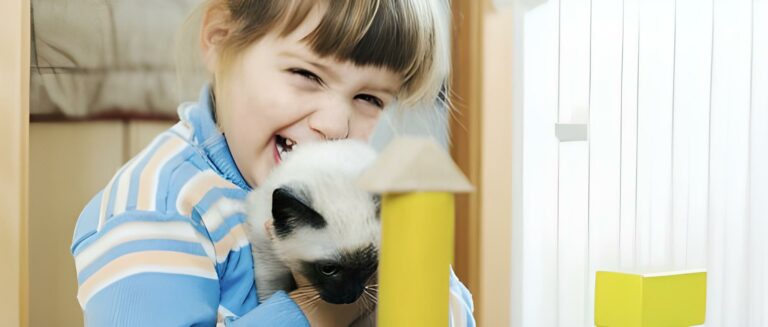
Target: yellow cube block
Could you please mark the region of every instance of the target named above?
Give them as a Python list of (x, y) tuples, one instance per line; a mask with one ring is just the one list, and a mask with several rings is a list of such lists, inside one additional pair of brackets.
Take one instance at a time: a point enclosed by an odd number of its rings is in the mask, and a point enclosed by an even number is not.
[(703, 324), (705, 320), (706, 302), (706, 272), (701, 270), (661, 273), (633, 273), (598, 271), (596, 277), (595, 302), (595, 324), (599, 327), (678, 327), (698, 325)]

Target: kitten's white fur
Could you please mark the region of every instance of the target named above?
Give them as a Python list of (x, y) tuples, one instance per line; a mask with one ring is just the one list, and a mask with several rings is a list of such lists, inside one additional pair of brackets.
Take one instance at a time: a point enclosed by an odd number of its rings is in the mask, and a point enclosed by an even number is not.
[[(292, 285), (291, 270), (298, 270), (300, 261), (314, 261), (331, 257), (343, 249), (357, 249), (373, 243), (379, 249), (380, 235), (380, 223), (376, 216), (376, 206), (370, 194), (356, 187), (355, 178), (376, 159), (376, 152), (364, 142), (350, 140), (337, 141), (300, 145), (286, 155), (285, 160), (272, 171), (265, 181), (248, 196), (246, 230), (252, 245), (257, 292), (262, 302), (278, 290), (288, 290)], [(327, 224), (322, 230), (305, 227), (299, 228), (283, 239), (269, 236), (265, 224), (271, 226), (272, 195), (274, 190), (287, 185), (299, 185), (311, 195), (313, 209), (323, 216)]]

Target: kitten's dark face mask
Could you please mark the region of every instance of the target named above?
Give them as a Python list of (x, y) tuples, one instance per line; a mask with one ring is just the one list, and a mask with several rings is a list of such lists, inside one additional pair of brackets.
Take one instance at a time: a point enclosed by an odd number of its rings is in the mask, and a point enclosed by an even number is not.
[(335, 304), (346, 304), (355, 302), (363, 293), (368, 285), (375, 284), (375, 275), (378, 261), (376, 249), (370, 246), (353, 252), (340, 254), (339, 259), (334, 261), (328, 261), (306, 262), (302, 264), (302, 272), (310, 281), (324, 301)]

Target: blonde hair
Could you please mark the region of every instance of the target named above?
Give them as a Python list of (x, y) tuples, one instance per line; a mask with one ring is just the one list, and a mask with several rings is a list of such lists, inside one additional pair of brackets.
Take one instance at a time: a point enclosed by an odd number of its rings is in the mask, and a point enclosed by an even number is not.
[[(309, 48), (322, 57), (331, 57), (340, 61), (349, 61), (357, 65), (371, 65), (385, 68), (402, 75), (403, 85), (397, 101), (400, 107), (433, 106), (436, 101), (445, 101), (448, 90), (448, 80), (450, 69), (450, 12), (448, 0), (214, 0), (208, 0), (199, 8), (186, 25), (199, 23), (202, 13), (212, 8), (225, 9), (232, 20), (234, 30), (221, 45), (218, 74), (226, 72), (229, 65), (249, 46), (271, 32), (277, 32), (280, 37), (290, 34), (306, 19), (312, 9), (321, 4), (324, 10), (319, 25), (304, 38)], [(179, 71), (185, 71), (185, 67), (179, 67)], [(187, 37), (181, 42), (189, 42)], [(180, 51), (181, 55), (189, 51)]]

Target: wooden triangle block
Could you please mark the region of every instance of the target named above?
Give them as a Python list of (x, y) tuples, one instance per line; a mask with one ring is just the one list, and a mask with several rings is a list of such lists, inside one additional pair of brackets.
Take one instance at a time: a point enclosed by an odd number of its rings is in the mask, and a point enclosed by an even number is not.
[(473, 191), (473, 187), (448, 154), (430, 138), (408, 137), (398, 137), (391, 142), (380, 154), (376, 162), (363, 173), (358, 180), (358, 185), (368, 191), (378, 193), (433, 192), (465, 193)]

